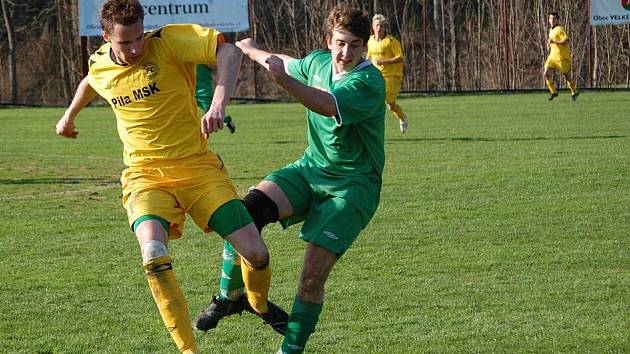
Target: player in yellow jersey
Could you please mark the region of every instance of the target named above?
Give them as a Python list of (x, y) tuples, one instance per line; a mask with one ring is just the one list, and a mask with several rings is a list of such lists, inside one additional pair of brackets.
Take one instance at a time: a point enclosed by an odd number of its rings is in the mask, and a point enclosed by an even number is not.
[(550, 92), (549, 102), (559, 95), (555, 85), (549, 76), (549, 69), (558, 70), (565, 78), (571, 91), (573, 102), (577, 99), (579, 92), (577, 91), (576, 82), (570, 77), (572, 61), (567, 35), (563, 27), (559, 25), (559, 15), (555, 12), (551, 12), (548, 19), (550, 30), (549, 29), (548, 45), (550, 53), (544, 65), (543, 77)]
[(393, 112), (399, 120), (399, 126), (401, 133), (405, 133), (408, 129), (409, 125), (407, 116), (403, 111), (401, 106), (396, 103), (396, 99), (399, 93), (403, 76), (403, 65), (404, 57), (401, 44), (397, 39), (386, 33), (387, 18), (381, 14), (375, 14), (372, 20), (372, 29), (373, 33), (370, 37), (367, 44), (367, 57), (382, 73), (385, 80), (386, 100), (389, 110)]
[[(181, 352), (194, 354), (197, 350), (186, 300), (175, 277), (172, 261), (167, 246), (169, 240), (181, 237), (186, 212), (204, 232), (215, 231), (243, 257), (242, 266), (249, 270), (243, 284), (247, 290), (247, 308), (267, 322), (286, 327), (288, 314), (267, 301), (271, 274), (268, 251), (254, 223), (232, 184), (224, 164), (217, 154), (208, 150), (207, 135), (222, 129), (226, 105), (236, 86), (242, 54), (233, 44), (225, 43), (223, 35), (213, 29), (192, 25), (169, 25), (147, 33), (143, 31), (144, 7), (136, 0), (108, 0), (100, 8), (100, 18), (105, 44), (90, 56), (88, 76), (81, 82), (69, 107), (56, 126), (57, 134), (69, 138), (76, 138), (75, 118), (82, 108), (99, 95), (109, 103), (115, 113), (119, 136), (123, 143), (126, 169), (122, 172), (123, 204), (127, 212), (129, 224), (139, 243), (143, 264), (150, 289), (165, 325)], [(206, 63), (217, 66), (217, 84), (209, 110), (199, 119), (194, 93), (195, 85), (195, 64)]]

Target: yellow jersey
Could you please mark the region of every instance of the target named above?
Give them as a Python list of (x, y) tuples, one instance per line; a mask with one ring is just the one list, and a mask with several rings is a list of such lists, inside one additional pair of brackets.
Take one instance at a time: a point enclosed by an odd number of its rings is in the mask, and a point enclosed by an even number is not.
[(177, 160), (204, 156), (208, 153), (207, 140), (202, 133), (195, 98), (195, 65), (199, 63), (216, 64), (216, 56), (217, 46), (222, 37), (218, 31), (196, 25), (181, 24), (169, 25), (145, 34), (142, 60), (132, 65), (121, 65), (115, 62), (110, 51), (110, 44), (106, 43), (90, 56), (88, 79), (90, 86), (111, 105), (116, 117), (118, 133), (124, 145), (124, 162), (126, 166), (168, 165)]
[[(569, 44), (566, 42), (562, 44), (550, 43), (550, 57), (555, 57), (561, 60), (570, 58)], [(557, 25), (549, 30), (549, 39), (556, 41), (562, 41), (568, 39), (568, 37), (563, 27), (559, 25)]]
[(398, 40), (391, 36), (387, 35), (379, 41), (375, 37), (374, 35), (371, 35), (368, 41), (367, 48), (367, 58), (371, 60), (374, 65), (381, 71), (383, 76), (403, 76), (403, 61), (395, 64), (381, 65), (376, 64), (376, 60), (389, 59), (399, 56), (404, 59), (401, 43)]

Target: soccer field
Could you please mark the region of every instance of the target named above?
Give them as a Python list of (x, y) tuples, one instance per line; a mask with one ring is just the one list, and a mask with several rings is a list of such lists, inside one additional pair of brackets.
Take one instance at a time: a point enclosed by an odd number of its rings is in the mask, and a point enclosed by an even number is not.
[[(401, 99), (401, 104), (410, 117), (410, 131), (402, 136), (391, 113), (386, 116), (386, 165), (380, 207), (373, 221), (332, 271), (319, 324), (306, 349), (311, 353), (630, 352), (630, 144), (629, 93), (583, 93), (576, 103), (564, 92), (550, 104), (544, 94), (480, 95)], [(77, 119), (78, 140), (57, 138), (53, 128), (63, 108), (24, 109), (0, 109), (0, 353), (173, 353), (177, 351), (162, 323), (145, 280), (139, 248), (120, 202), (121, 145), (110, 108), (87, 108)], [(210, 147), (222, 156), (241, 194), (272, 170), (298, 158), (306, 145), (305, 113), (299, 104), (234, 105), (227, 110), (236, 121), (236, 134), (223, 131), (211, 136)], [(188, 219), (183, 239), (169, 243), (174, 266), (193, 318), (218, 290), (222, 243), (216, 234), (203, 235)], [(201, 353), (276, 353), (282, 338), (253, 315), (228, 317), (207, 334), (195, 332)], [(270, 249), (273, 275), (270, 299), (287, 309), (295, 293), (304, 245), (295, 226), (285, 230), (274, 224), (263, 233)]]

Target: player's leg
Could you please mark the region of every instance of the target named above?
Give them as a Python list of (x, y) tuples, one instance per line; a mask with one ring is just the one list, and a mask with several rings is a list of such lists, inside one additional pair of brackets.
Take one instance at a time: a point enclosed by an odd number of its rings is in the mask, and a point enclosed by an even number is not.
[[(209, 226), (225, 239), (241, 257), (242, 282), (247, 290), (247, 304), (243, 304), (245, 308), (250, 309), (280, 333), (284, 334), (288, 315), (281, 309), (268, 301), (268, 293), (271, 277), (271, 267), (269, 263), (269, 255), (266, 247), (244, 204), (239, 200), (233, 199), (220, 207), (210, 218)], [(237, 285), (232, 279), (225, 279), (223, 287), (231, 288)], [(243, 303), (243, 299), (238, 299), (241, 303)], [(207, 316), (213, 316), (212, 312)]]
[[(274, 181), (278, 180), (291, 194), (297, 201), (301, 196), (301, 189), (308, 187), (293, 167), (288, 166), (273, 173), (253, 189), (243, 198), (243, 205), (251, 216), (259, 232), (268, 224), (278, 221), (279, 217), (286, 218), (292, 216), (294, 208), (285, 193)], [(230, 314), (228, 310), (241, 303), (230, 299), (213, 298), (212, 304), (208, 308), (198, 315), (196, 320), (201, 319), (212, 319), (213, 328), (220, 319)], [(234, 288), (233, 283), (238, 282), (238, 277), (232, 277), (221, 285), (225, 288)], [(242, 266), (243, 278), (251, 279), (253, 268)], [(275, 305), (267, 300), (267, 306), (274, 312), (278, 312)], [(276, 331), (284, 333), (285, 324), (281, 326), (273, 326)], [(254, 298), (253, 302), (258, 303), (261, 301)], [(303, 202), (299, 205), (308, 205), (308, 202)], [(224, 260), (224, 270), (226, 265)]]
[(130, 168), (124, 171), (121, 179), (123, 186), (123, 204), (127, 212), (131, 228), (136, 235), (142, 252), (143, 264), (150, 289), (164, 323), (174, 341), (182, 352), (191, 353), (196, 351), (196, 346), (192, 333), (192, 328), (187, 303), (180, 288), (174, 273), (170, 256), (168, 252), (167, 243), (169, 236), (176, 238), (181, 235), (181, 226), (184, 222), (184, 211), (179, 207), (176, 199), (166, 191), (153, 188), (153, 183), (161, 178), (163, 171), (157, 169), (149, 171)]
[(396, 99), (399, 93), (401, 85), (401, 77), (392, 76), (385, 77), (386, 98), (386, 102), (389, 110), (393, 112), (399, 121), (399, 125), (401, 133), (405, 133), (408, 129), (409, 124), (407, 115), (404, 112), (401, 106), (397, 104)]
[(543, 78), (548, 89), (550, 93), (549, 101), (553, 100), (554, 98), (558, 96), (557, 90), (555, 85), (553, 81), (550, 77), (550, 72), (549, 72), (552, 67), (553, 63), (552, 64), (551, 58), (548, 58), (545, 64), (543, 71)]
[(281, 345), (280, 352), (284, 354), (287, 353), (302, 353), (310, 336), (314, 332), (323, 307), (324, 287), (326, 281), (337, 259), (337, 255), (322, 247), (312, 243), (308, 243), (306, 249), (304, 257), (304, 262), (297, 294), (293, 303), (285, 337)]
[(194, 353), (197, 349), (192, 333), (192, 328), (187, 303), (176, 279), (171, 262), (167, 246), (169, 223), (160, 217), (149, 215), (137, 219), (133, 226), (142, 252), (143, 264), (150, 289), (164, 323), (180, 351), (184, 353)]
[(579, 95), (579, 93), (577, 89), (576, 81), (571, 78), (571, 61), (569, 60), (565, 60), (562, 64), (562, 71), (561, 69), (562, 74), (566, 80), (571, 92), (573, 102), (574, 101), (575, 101)]
[[(283, 310), (271, 303), (267, 300), (271, 278), (271, 267), (269, 263), (269, 254), (266, 247), (247, 210), (239, 199), (232, 199), (222, 205), (213, 213), (208, 222), (209, 228), (215, 231), (224, 238), (225, 242), (222, 278), (221, 283), (222, 290), (227, 290), (227, 296), (217, 298), (213, 297), (211, 304), (196, 317), (194, 323), (196, 328), (206, 331), (215, 327), (223, 317), (249, 309), (265, 321), (273, 326), (276, 331), (284, 334), (288, 315)], [(247, 290), (247, 300), (243, 296), (242, 284)], [(191, 215), (196, 214), (195, 210), (191, 211)], [(233, 267), (240, 263), (240, 268)], [(233, 257), (234, 261), (226, 259)]]
[(241, 271), (241, 257), (228, 241), (224, 241), (224, 248), (222, 256), (222, 269), (220, 283), (220, 292), (219, 296), (221, 300), (233, 301), (238, 301), (244, 292), (244, 284)]
[(224, 248), (222, 256), (222, 267), (220, 281), (220, 292), (218, 296), (213, 296), (208, 306), (197, 315), (193, 322), (196, 329), (206, 331), (216, 327), (218, 323), (223, 317), (238, 313), (239, 315), (245, 308), (244, 291), (245, 287), (241, 271), (241, 257), (232, 246), (229, 242), (224, 240)]
[(320, 203), (315, 203), (305, 220), (300, 237), (308, 242), (304, 258), (304, 263), (297, 294), (294, 300), (284, 341), (281, 346), (281, 353), (302, 353), (310, 336), (314, 332), (323, 307), (324, 287), (330, 272), (337, 260), (350, 246), (363, 228), (361, 213), (348, 202), (341, 198), (331, 197)]

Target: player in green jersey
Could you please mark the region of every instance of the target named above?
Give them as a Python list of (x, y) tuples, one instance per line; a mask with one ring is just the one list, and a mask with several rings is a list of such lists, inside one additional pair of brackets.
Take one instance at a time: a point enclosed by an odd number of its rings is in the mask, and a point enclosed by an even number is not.
[[(299, 60), (280, 54), (272, 54), (260, 49), (251, 38), (236, 43), (246, 56), (269, 70), (271, 78), (307, 108), (308, 146), (300, 159), (271, 173), (244, 197), (244, 203), (259, 230), (268, 224), (278, 221), (285, 227), (303, 222), (299, 237), (307, 242), (298, 290), (293, 303), (285, 338), (278, 353), (301, 353), (314, 330), (322, 309), (325, 283), (334, 265), (367, 225), (376, 211), (379, 201), (384, 163), (385, 84), (381, 72), (363, 57), (370, 34), (370, 19), (356, 9), (346, 6), (338, 6), (332, 10), (326, 22), (326, 39), (328, 50), (317, 50)], [(238, 303), (233, 285), (239, 280), (233, 277), (221, 280), (221, 293), (229, 296), (219, 297), (212, 308), (202, 312), (197, 319), (212, 318), (217, 321), (233, 312)], [(224, 262), (224, 270), (232, 270), (233, 262)], [(248, 270), (242, 268), (243, 276), (247, 277)]]

